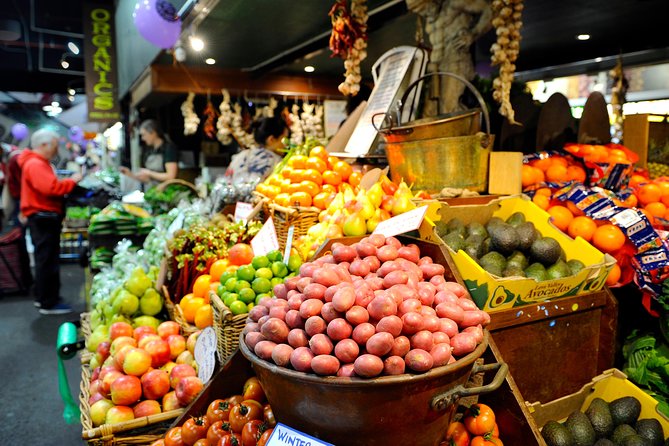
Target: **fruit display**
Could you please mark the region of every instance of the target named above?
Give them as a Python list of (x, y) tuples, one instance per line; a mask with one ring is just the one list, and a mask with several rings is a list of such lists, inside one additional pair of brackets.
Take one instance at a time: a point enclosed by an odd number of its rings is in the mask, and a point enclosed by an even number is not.
[(492, 408), (485, 404), (477, 403), (470, 406), (464, 413), (460, 421), (452, 421), (448, 427), (443, 440), (439, 446), (503, 446), (495, 414)]
[(148, 234), (153, 227), (152, 217), (147, 211), (140, 207), (119, 202), (113, 202), (98, 213), (91, 216), (88, 230), (89, 234), (106, 235), (127, 235), (129, 236), (138, 234), (143, 235)]
[(203, 388), (203, 384), (197, 376), (197, 365), (194, 359), (194, 348), (198, 333), (192, 335), (187, 339), (181, 334), (179, 325), (172, 321), (164, 321), (156, 327), (151, 325), (141, 325), (134, 328), (126, 322), (114, 322), (109, 328), (108, 336), (97, 345), (94, 358), (90, 364), (92, 371), (88, 385), (91, 423), (94, 427), (106, 424), (114, 424), (185, 407), (195, 399)]
[(246, 380), (240, 393), (231, 396), (214, 399), (206, 407), (206, 412), (194, 417), (189, 418), (180, 426), (174, 427), (168, 430), (164, 438), (151, 443), (151, 446), (192, 445), (203, 446), (266, 446), (270, 436), (276, 423), (271, 407), (265, 400), (265, 395), (260, 382), (255, 377), (251, 377)]
[(144, 195), (144, 199), (151, 208), (154, 213), (164, 213), (179, 205), (181, 201), (189, 202), (197, 198), (197, 194), (194, 189), (194, 188), (186, 184), (175, 183), (169, 184), (163, 188), (153, 187), (147, 190)]
[(351, 245), (332, 244), (332, 253), (303, 264), (298, 275), (273, 288), (274, 298), (264, 298), (249, 312), (249, 319), (243, 331), (245, 344), (260, 358), (299, 371), (325, 376), (355, 376), (369, 378), (381, 375), (398, 375), (406, 372), (423, 373), (433, 368), (449, 364), (474, 350), (483, 339), (483, 327), (491, 321), (489, 315), (478, 309), (462, 285), (444, 279), (445, 268), (427, 256), (422, 256), (416, 244), (403, 245), (397, 238), (373, 234)]

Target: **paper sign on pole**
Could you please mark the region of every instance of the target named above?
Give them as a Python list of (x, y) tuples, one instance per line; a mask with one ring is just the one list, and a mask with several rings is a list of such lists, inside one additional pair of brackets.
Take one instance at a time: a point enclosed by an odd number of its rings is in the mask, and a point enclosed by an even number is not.
[(205, 327), (199, 335), (198, 335), (194, 351), (194, 357), (198, 365), (198, 376), (203, 383), (207, 383), (211, 378), (216, 368), (216, 362), (217, 340), (215, 330), (211, 327)]
[(250, 213), (254, 210), (254, 206), (251, 204), (243, 202), (237, 202), (235, 207), (235, 211), (234, 216), (235, 222), (246, 221)]
[(255, 256), (265, 255), (269, 252), (275, 250), (279, 250), (279, 244), (275, 228), (272, 217), (269, 217), (261, 229), (251, 241), (251, 246)]
[(334, 446), (334, 445), (300, 432), (281, 423), (277, 423), (267, 443), (267, 446)]
[(286, 242), (286, 244), (283, 257), (284, 257), (284, 263), (286, 263), (287, 264), (289, 259), (294, 235), (294, 225), (291, 225), (288, 230)]
[(373, 233), (384, 235), (385, 237), (389, 237), (405, 233), (419, 228), (425, 216), (428, 206), (425, 205), (408, 212), (399, 215), (379, 223)]

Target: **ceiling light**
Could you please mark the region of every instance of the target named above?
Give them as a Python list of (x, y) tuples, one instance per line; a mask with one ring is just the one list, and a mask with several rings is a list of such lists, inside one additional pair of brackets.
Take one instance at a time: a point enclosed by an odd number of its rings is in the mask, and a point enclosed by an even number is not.
[(304, 71), (310, 73), (315, 71), (315, 69), (314, 67), (309, 65), (304, 67)]
[(69, 68), (69, 62), (65, 61), (67, 60), (64, 60), (64, 59), (60, 61), (60, 63), (63, 69), (65, 69)]
[(598, 57), (593, 60), (598, 63), (601, 62), (602, 62), (603, 58), (602, 57)]
[(73, 102), (75, 98), (75, 96), (73, 95), (68, 95), (67, 97), (70, 102)]
[(205, 63), (209, 65), (212, 65), (216, 63), (216, 60), (212, 58), (207, 58), (206, 60), (205, 58)]
[(60, 114), (63, 110), (60, 106), (58, 102), (55, 101), (48, 105), (42, 107), (43, 111), (45, 111), (48, 116), (56, 116)]
[(588, 34), (580, 34), (576, 36), (577, 40), (584, 41), (589, 40), (591, 36)]
[(76, 92), (74, 88), (68, 88), (67, 92), (68, 92), (69, 95), (73, 96), (77, 93)]
[(67, 45), (68, 48), (73, 54), (78, 55), (80, 51), (78, 46), (73, 42), (69, 41)]
[(199, 52), (200, 51), (204, 48), (204, 44), (203, 40), (198, 37), (191, 36), (190, 39), (190, 44), (192, 49)]

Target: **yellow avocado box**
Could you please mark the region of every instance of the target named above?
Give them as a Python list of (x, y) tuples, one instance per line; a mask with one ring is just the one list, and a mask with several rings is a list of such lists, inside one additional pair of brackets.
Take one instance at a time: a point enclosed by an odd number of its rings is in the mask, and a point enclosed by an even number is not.
[[(487, 223), (492, 216), (505, 220), (517, 211), (523, 213), (526, 220), (533, 223), (542, 236), (555, 238), (564, 250), (567, 260), (579, 259), (585, 266), (578, 274), (567, 277), (539, 282), (532, 278), (518, 277), (501, 277), (495, 276), (486, 271), (463, 250), (454, 251), (448, 246), (448, 251), (473, 299), (481, 310), (494, 311), (541, 302), (555, 298), (571, 296), (593, 292), (602, 289), (610, 270), (616, 261), (609, 254), (604, 254), (580, 237), (573, 239), (555, 227), (550, 221), (550, 215), (535, 204), (525, 195), (495, 199), (484, 205), (449, 206), (445, 203), (437, 201), (423, 202), (428, 205), (427, 218), (433, 222), (441, 221), (446, 222), (458, 217), (465, 225), (472, 222)], [(431, 227), (431, 234), (423, 233), (423, 237), (444, 242)]]

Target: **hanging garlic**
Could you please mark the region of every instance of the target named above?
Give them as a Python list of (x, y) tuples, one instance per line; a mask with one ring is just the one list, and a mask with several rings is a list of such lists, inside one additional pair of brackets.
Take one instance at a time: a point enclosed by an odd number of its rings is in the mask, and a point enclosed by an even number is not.
[(195, 94), (191, 92), (188, 95), (186, 100), (182, 103), (181, 108), (182, 115), (184, 118), (184, 135), (188, 136), (196, 133), (200, 122), (200, 119), (194, 111), (194, 100)]
[(247, 148), (253, 148), (257, 147), (257, 144), (252, 133), (247, 133), (242, 126), (243, 122), (242, 113), (242, 108), (240, 104), (234, 104), (234, 111), (232, 114), (232, 132), (234, 137), (240, 146)]
[(290, 142), (296, 145), (302, 144), (304, 140), (304, 135), (303, 124), (300, 118), (299, 110), (299, 106), (297, 104), (293, 104), (289, 117), (291, 123), (290, 128), (291, 133), (290, 138)]
[(232, 112), (230, 104), (230, 95), (227, 89), (222, 89), (223, 99), (219, 107), (220, 115), (217, 121), (217, 139), (224, 145), (228, 145), (232, 143), (232, 131), (231, 127), (232, 121)]

